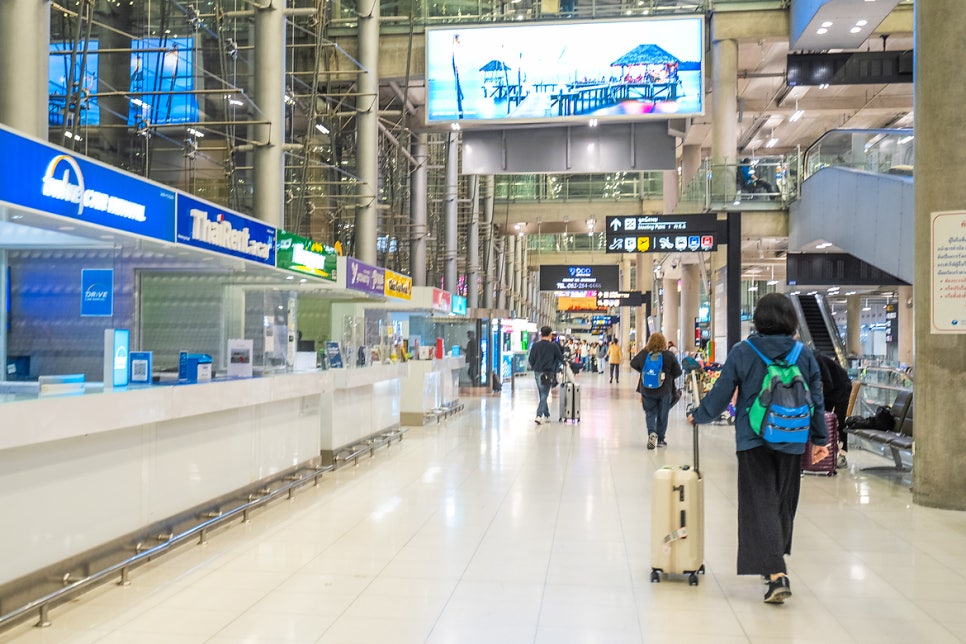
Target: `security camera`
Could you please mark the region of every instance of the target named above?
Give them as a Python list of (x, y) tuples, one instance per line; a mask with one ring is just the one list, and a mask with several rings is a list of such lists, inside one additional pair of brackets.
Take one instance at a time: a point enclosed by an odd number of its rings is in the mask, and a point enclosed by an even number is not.
[(679, 260), (675, 258), (675, 259), (672, 260), (671, 264), (671, 268), (673, 269), (677, 269), (679, 265)]

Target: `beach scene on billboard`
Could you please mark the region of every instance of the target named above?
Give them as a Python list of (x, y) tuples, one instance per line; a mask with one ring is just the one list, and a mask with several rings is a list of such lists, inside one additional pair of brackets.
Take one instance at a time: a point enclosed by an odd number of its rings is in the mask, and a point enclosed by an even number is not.
[(517, 121), (534, 122), (578, 117), (623, 118), (693, 115), (703, 113), (703, 20), (697, 18), (601, 22), (427, 29), (427, 122)]

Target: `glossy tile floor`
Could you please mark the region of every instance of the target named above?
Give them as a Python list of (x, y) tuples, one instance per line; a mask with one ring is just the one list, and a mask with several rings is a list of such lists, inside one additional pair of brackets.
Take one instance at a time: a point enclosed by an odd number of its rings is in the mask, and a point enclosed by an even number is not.
[(691, 441), (681, 405), (673, 411), (667, 449), (645, 451), (642, 413), (629, 374), (613, 387), (604, 376), (582, 373), (582, 423), (535, 425), (536, 390), (532, 378), (520, 378), (499, 397), (468, 398), (466, 411), (442, 424), (411, 429), (403, 441), (358, 464), (326, 476), (320, 486), (303, 488), (292, 501), (280, 501), (213, 536), (206, 546), (191, 546), (133, 573), (130, 587), (106, 586), (51, 612), (51, 628), (22, 626), (0, 635), (3, 642), (245, 643), (266, 642), (511, 644), (682, 642), (892, 642), (933, 643), (966, 641), (966, 515), (912, 505), (908, 479), (860, 471), (860, 467), (889, 465), (884, 458), (852, 450), (850, 469), (833, 478), (809, 476), (805, 478), (789, 568), (794, 596), (783, 606), (764, 605), (759, 580), (735, 575), (736, 516), (733, 432), (726, 424), (700, 428), (706, 496), (706, 574), (695, 588), (681, 578), (649, 583), (649, 507), (651, 472), (662, 465), (691, 462)]

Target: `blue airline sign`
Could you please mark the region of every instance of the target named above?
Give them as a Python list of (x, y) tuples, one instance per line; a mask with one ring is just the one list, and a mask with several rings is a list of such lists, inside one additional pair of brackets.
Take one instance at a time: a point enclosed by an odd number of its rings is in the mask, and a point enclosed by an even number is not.
[(61, 148), (24, 137), (0, 126), (0, 201), (93, 224), (169, 242), (174, 241), (175, 191), (86, 159)]
[(275, 267), (276, 237), (276, 229), (263, 223), (223, 209), (219, 206), (179, 194), (177, 201), (177, 243), (185, 244), (225, 254)]

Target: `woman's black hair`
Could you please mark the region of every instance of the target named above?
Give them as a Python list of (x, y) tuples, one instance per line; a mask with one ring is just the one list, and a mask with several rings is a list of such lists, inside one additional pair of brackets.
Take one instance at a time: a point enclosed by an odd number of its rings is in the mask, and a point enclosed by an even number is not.
[(793, 305), (788, 297), (780, 293), (768, 293), (757, 302), (753, 317), (754, 327), (760, 335), (794, 335), (797, 329), (798, 321)]

